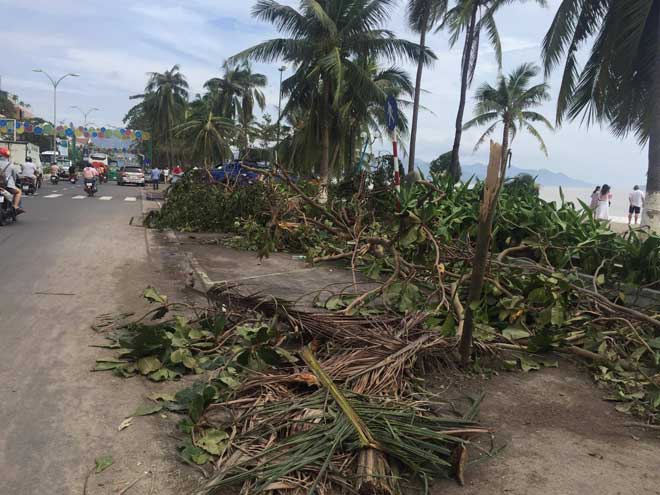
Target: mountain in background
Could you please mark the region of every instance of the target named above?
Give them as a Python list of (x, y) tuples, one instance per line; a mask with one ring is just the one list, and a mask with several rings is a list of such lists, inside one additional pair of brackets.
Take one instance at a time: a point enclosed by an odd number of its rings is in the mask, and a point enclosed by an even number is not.
[[(551, 171), (546, 169), (525, 169), (512, 166), (507, 171), (507, 177), (514, 177), (520, 174), (528, 174), (536, 178), (536, 182), (542, 186), (551, 187), (561, 186), (564, 187), (588, 188), (593, 186), (585, 181), (573, 178), (565, 174)], [(482, 180), (486, 178), (486, 165), (478, 163), (462, 165), (462, 179), (466, 180), (473, 176)], [(428, 175), (431, 163), (418, 159), (415, 162), (417, 167), (421, 170), (424, 175)]]

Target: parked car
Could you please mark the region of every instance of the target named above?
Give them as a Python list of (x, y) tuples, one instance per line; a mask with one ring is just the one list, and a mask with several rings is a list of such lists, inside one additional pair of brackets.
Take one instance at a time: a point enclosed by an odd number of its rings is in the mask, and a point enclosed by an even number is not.
[(263, 174), (252, 170), (248, 170), (242, 166), (243, 164), (254, 169), (263, 169), (265, 173), (271, 168), (262, 163), (246, 162), (241, 162), (237, 161), (227, 164), (219, 165), (211, 171), (214, 180), (219, 181), (224, 181), (235, 182), (241, 184), (248, 184), (263, 180), (264, 176)]
[(144, 171), (141, 167), (133, 166), (126, 166), (121, 168), (117, 177), (117, 183), (121, 186), (129, 184), (133, 184), (141, 186), (145, 186), (145, 176)]

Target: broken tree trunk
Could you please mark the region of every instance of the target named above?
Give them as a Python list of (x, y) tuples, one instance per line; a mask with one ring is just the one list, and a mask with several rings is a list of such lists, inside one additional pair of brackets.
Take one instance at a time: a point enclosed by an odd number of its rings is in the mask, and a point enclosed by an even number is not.
[(502, 146), (491, 141), (490, 146), (490, 156), (482, 202), (479, 215), (479, 220), (475, 253), (472, 262), (471, 280), (466, 308), (464, 325), (459, 347), (462, 366), (468, 366), (472, 351), (475, 307), (480, 301), (483, 288), (490, 243), (493, 219), (502, 182)]

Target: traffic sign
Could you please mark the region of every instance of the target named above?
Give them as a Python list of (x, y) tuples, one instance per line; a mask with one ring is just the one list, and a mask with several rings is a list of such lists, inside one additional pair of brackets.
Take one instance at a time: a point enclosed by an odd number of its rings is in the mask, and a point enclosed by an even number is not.
[(387, 98), (385, 106), (385, 114), (387, 123), (387, 127), (389, 131), (393, 131), (397, 127), (398, 121), (398, 109), (396, 100), (391, 94)]

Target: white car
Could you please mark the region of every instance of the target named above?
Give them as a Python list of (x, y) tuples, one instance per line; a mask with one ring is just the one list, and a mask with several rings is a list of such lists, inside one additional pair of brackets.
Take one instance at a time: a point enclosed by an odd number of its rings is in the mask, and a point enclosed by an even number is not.
[(140, 167), (127, 166), (121, 168), (119, 172), (117, 177), (117, 181), (118, 185), (135, 184), (135, 185), (144, 186), (145, 184), (145, 177), (143, 169)]

